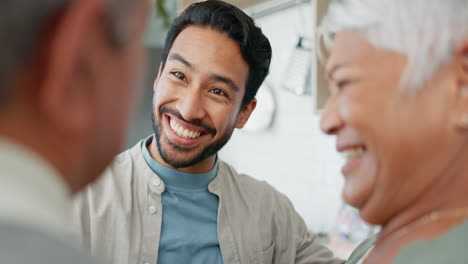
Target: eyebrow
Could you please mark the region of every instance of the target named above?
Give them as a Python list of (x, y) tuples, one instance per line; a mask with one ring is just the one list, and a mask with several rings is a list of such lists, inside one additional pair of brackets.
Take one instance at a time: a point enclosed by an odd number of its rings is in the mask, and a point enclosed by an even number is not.
[(227, 77), (215, 74), (212, 74), (211, 77), (211, 79), (224, 83), (231, 87), (231, 89), (232, 89), (237, 92), (240, 91), (239, 87), (236, 85), (232, 79)]
[[(213, 80), (224, 83), (229, 86), (236, 92), (240, 91), (240, 89), (231, 78), (227, 77), (217, 74), (213, 74), (210, 76)], [(177, 53), (173, 53), (169, 56), (168, 60), (175, 60), (180, 62), (186, 66), (191, 69), (194, 69), (194, 65), (193, 65), (181, 55)]]
[(181, 55), (177, 53), (173, 53), (169, 56), (169, 60), (175, 60), (180, 62), (189, 68), (193, 69), (193, 65)]

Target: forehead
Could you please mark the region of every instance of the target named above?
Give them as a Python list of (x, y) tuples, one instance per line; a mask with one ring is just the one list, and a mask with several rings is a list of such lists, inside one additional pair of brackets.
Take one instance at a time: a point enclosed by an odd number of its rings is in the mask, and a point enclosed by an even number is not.
[(358, 32), (349, 30), (337, 33), (331, 55), (327, 64), (328, 75), (333, 74), (334, 70), (342, 67), (347, 68), (353, 68), (353, 72), (363, 77), (365, 76), (372, 79), (381, 78), (384, 74), (386, 79), (391, 78), (399, 81), (407, 64), (407, 56), (397, 52), (381, 48), (377, 48), (371, 44)]
[(334, 40), (334, 43), (330, 57), (327, 64), (327, 70), (329, 71), (337, 65), (347, 65), (355, 63), (363, 62), (375, 59), (377, 50), (366, 40), (361, 35), (361, 34), (355, 31), (350, 31), (342, 31), (337, 33)]
[(238, 43), (227, 35), (218, 31), (205, 26), (196, 26), (192, 25), (184, 29), (177, 37), (174, 42), (169, 54), (176, 53), (182, 55), (188, 62), (192, 64), (199, 73), (205, 73), (222, 75), (231, 78), (240, 87), (245, 87), (247, 80), (249, 67), (243, 57)]

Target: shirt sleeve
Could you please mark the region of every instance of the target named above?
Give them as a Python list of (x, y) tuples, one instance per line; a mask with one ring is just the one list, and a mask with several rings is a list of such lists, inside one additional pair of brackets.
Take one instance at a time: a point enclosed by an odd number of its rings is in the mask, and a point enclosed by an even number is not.
[(295, 251), (294, 263), (299, 264), (342, 264), (346, 262), (334, 256), (331, 250), (321, 243), (317, 235), (309, 231), (302, 217), (299, 215), (290, 201), (285, 195), (281, 194), (280, 195), (284, 208), (283, 214), (286, 213), (283, 217), (290, 218), (287, 222), (289, 226), (283, 227), (291, 232), (290, 237), (292, 244), (291, 246), (295, 247)]
[(335, 257), (331, 250), (321, 243), (317, 235), (307, 230), (306, 226), (302, 218), (297, 214), (297, 223), (300, 228), (300, 233), (298, 236), (295, 264), (342, 264), (345, 262), (340, 259)]

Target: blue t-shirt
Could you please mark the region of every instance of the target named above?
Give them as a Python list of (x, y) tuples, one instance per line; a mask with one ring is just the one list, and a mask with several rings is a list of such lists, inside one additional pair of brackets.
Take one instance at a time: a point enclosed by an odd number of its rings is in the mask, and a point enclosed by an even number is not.
[(163, 209), (161, 233), (158, 260), (159, 264), (189, 263), (196, 264), (206, 264), (204, 263), (223, 264), (217, 233), (217, 223), (219, 198), (208, 190), (208, 185), (216, 176), (218, 169), (218, 161), (215, 165), (212, 170), (207, 173), (197, 174), (184, 173), (164, 166), (152, 158), (145, 144), (142, 144), (143, 155), (148, 165), (163, 181), (165, 185), (165, 190), (162, 195), (162, 205)]

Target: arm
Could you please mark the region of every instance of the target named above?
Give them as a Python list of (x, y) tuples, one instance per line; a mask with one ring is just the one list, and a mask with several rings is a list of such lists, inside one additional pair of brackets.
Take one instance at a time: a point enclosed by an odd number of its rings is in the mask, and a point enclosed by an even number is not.
[[(283, 237), (289, 237), (290, 249), (295, 249), (295, 252), (291, 252), (294, 256), (294, 263), (299, 264), (343, 264), (345, 261), (338, 258), (324, 245), (321, 242), (316, 234), (309, 232), (304, 220), (296, 211), (288, 198), (284, 195), (280, 194), (282, 207), (281, 211), (283, 211), (281, 214), (288, 219), (285, 223)], [(290, 245), (295, 242), (295, 246)]]
[(295, 264), (340, 264), (344, 263), (344, 261), (335, 257), (331, 251), (319, 241), (318, 235), (308, 232), (308, 231), (304, 222), (302, 218), (297, 214), (297, 223), (300, 230), (298, 237), (297, 245), (296, 250), (296, 255)]

